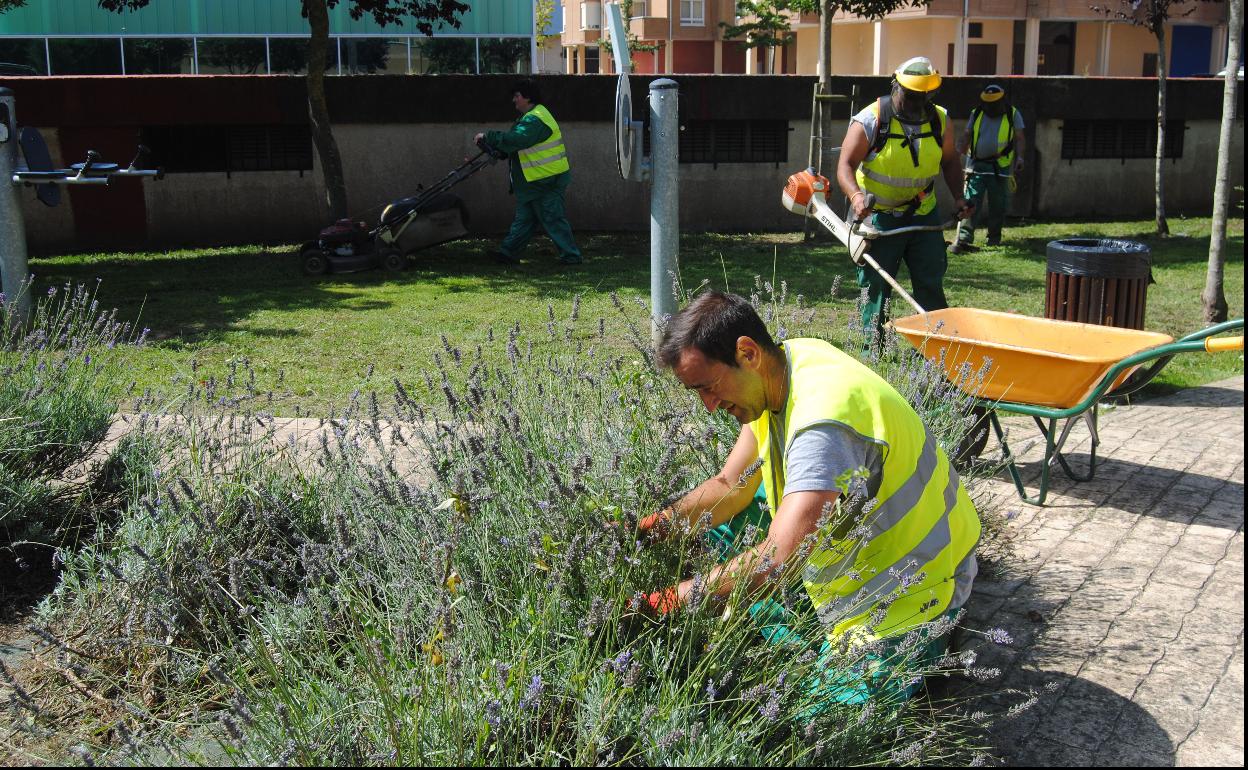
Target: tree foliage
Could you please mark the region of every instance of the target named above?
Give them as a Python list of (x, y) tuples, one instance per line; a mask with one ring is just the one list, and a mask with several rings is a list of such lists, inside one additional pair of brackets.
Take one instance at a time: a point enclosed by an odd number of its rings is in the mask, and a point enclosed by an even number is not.
[(720, 22), (724, 40), (744, 38), (743, 45), (748, 48), (785, 46), (793, 42), (794, 38), (790, 33), (790, 9), (797, 10), (794, 0), (736, 0), (736, 15), (739, 21), (734, 24)]
[(788, 6), (797, 11), (825, 13), (832, 15), (839, 12), (872, 20), (879, 20), (893, 11), (908, 7), (923, 7), (929, 4), (930, 0), (788, 0)]

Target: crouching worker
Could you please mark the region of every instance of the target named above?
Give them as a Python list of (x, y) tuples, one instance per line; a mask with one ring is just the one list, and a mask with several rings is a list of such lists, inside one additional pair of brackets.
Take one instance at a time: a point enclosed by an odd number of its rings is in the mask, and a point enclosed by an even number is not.
[[(977, 569), (974, 553), (981, 529), (977, 513), (951, 462), (902, 395), (858, 360), (819, 339), (791, 339), (778, 346), (747, 299), (734, 295), (708, 291), (671, 318), (657, 354), (687, 389), (696, 391), (708, 411), (726, 410), (743, 428), (721, 471), (666, 509), (643, 519), (638, 526), (652, 537), (708, 523), (720, 543), (729, 542), (751, 517), (765, 535), (757, 546), (723, 550), (724, 560), (696, 587), (692, 578), (646, 595), (642, 610), (660, 615), (681, 609), (694, 593), (724, 601), (740, 580), (761, 593), (770, 572), (799, 568), (808, 610), (822, 620), (822, 654), (850, 645), (869, 645), (868, 658), (879, 676), (838, 677), (836, 671), (824, 671), (809, 690), (819, 699), (857, 704), (875, 696), (911, 697), (922, 683), (888, 676), (888, 666), (903, 638), (920, 631), (926, 664), (946, 653), (948, 636), (926, 635), (931, 628), (945, 625), (968, 598)], [(773, 602), (757, 602), (749, 609), (769, 642), (791, 641)], [(760, 512), (754, 498), (761, 489), (771, 515)], [(845, 493), (849, 477), (866, 488)]]

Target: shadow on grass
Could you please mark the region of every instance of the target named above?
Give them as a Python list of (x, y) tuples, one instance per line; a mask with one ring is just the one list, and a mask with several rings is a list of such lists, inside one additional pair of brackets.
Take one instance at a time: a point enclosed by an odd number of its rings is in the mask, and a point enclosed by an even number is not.
[[(562, 266), (545, 240), (535, 241), (519, 266), (497, 265), (490, 256), (494, 241), (464, 240), (414, 253), (411, 268), (398, 273), (379, 270), (314, 277), (304, 276), (294, 247), (224, 249), (210, 253), (128, 254), (57, 257), (31, 260), (39, 290), (68, 282), (92, 284), (101, 280), (101, 303), (118, 309), (119, 318), (138, 318), (138, 325), (151, 328), (154, 342), (202, 343), (232, 331), (277, 338), (301, 336), (307, 331), (243, 324), (259, 313), (323, 308), (364, 312), (392, 309), (406, 299), (376, 288), (420, 288), (434, 296), (485, 291), (567, 301), (577, 294), (612, 291), (647, 296), (650, 282), (649, 237), (644, 234), (579, 234), (587, 261), (580, 266)], [(838, 272), (847, 286), (853, 286), (852, 267), (844, 255), (829, 248), (813, 249), (784, 240), (784, 236), (729, 236), (697, 235), (682, 242), (681, 270), (689, 289), (706, 279), (716, 286), (743, 293), (755, 291), (755, 276), (780, 276), (787, 282), (790, 292), (824, 300)]]

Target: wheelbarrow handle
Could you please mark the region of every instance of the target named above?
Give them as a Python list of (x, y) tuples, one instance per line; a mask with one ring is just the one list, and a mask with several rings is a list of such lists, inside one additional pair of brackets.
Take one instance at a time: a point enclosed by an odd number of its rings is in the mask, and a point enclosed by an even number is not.
[(1242, 351), (1244, 348), (1244, 336), (1236, 336), (1238, 337), (1214, 338), (1207, 338), (1205, 341), (1205, 350), (1211, 353), (1237, 350)]
[[(1117, 397), (1137, 391), (1150, 381), (1174, 355), (1187, 352), (1212, 352), (1243, 349), (1243, 336), (1211, 339), (1214, 334), (1244, 327), (1244, 319), (1237, 319), (1213, 326), (1187, 336), (1177, 341), (1138, 352), (1121, 360), (1107, 371), (1093, 391), (1081, 404), (1059, 413), (1049, 411), (1048, 416), (1059, 417), (1073, 416), (1081, 413), (1105, 396)], [(1109, 391), (1109, 387), (1122, 371), (1150, 362), (1157, 361), (1138, 382), (1131, 383), (1114, 391)]]

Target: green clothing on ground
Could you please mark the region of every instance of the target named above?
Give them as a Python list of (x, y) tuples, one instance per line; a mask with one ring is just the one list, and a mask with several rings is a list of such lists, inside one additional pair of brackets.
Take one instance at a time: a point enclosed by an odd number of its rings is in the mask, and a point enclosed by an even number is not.
[[(946, 245), (941, 231), (921, 231), (890, 237), (877, 238), (871, 242), (869, 253), (883, 269), (896, 279), (903, 261), (907, 266), (911, 281), (913, 298), (926, 312), (948, 307), (943, 287), (943, 280), (947, 267)], [(863, 310), (862, 321), (864, 329), (876, 328), (879, 332), (887, 320), (884, 310), (885, 302), (891, 298), (892, 288), (874, 269), (865, 263), (857, 268), (858, 287), (868, 289), (867, 301)], [(886, 212), (874, 213), (871, 223), (876, 230), (885, 231), (913, 225), (939, 225), (941, 221), (938, 211), (934, 210), (925, 214), (907, 217)], [(906, 304), (897, 311), (904, 316), (913, 314), (913, 308)]]
[[(921, 679), (903, 680), (898, 672), (933, 666), (949, 650), (949, 635), (930, 638), (927, 628), (920, 628), (919, 642), (910, 652), (903, 652), (904, 637), (887, 639), (879, 653), (866, 653), (860, 665), (846, 671), (836, 666), (837, 651), (826, 637), (819, 642), (819, 673), (802, 683), (815, 704), (803, 711), (801, 719), (810, 719), (832, 703), (860, 705), (872, 700), (884, 700), (895, 704), (913, 697), (921, 687)], [(794, 646), (795, 655), (815, 645), (792, 628), (801, 616), (812, 616), (815, 611), (805, 590), (799, 588), (785, 595), (783, 604), (772, 597), (752, 603), (748, 611), (763, 638), (770, 644)], [(742, 540), (747, 528), (752, 527), (760, 533), (767, 533), (772, 517), (761, 507), (767, 503), (765, 489), (761, 485), (754, 499), (736, 516), (706, 533), (706, 539), (722, 564), (745, 550)], [(959, 609), (944, 613), (948, 617), (955, 617)]]
[(519, 150), (526, 149), (549, 139), (553, 132), (540, 118), (530, 113), (519, 118), (508, 131), (489, 131), (485, 133), (485, 142), (508, 154), (511, 189), (517, 200), (515, 217), (508, 233), (500, 245), (500, 250), (507, 256), (516, 258), (522, 253), (540, 223), (555, 244), (563, 261), (581, 261), (581, 252), (575, 241), (564, 207), (564, 194), (570, 183), (570, 171), (530, 182), (525, 179), (518, 155)]
[(958, 243), (969, 244), (974, 243), (974, 230), (986, 226), (988, 242), (994, 244), (1000, 242), (1006, 214), (1009, 208), (1011, 199), (1010, 184), (1011, 177), (995, 173), (990, 162), (976, 161), (973, 170), (967, 174), (964, 197), (976, 207), (970, 220), (964, 220), (959, 224), (957, 237)]

